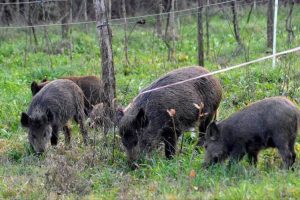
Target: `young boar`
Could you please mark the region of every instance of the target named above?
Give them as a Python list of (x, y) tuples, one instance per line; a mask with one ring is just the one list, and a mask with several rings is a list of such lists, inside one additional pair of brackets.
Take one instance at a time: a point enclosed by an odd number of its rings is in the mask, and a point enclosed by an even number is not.
[[(120, 135), (127, 154), (128, 159), (130, 163), (138, 159), (141, 154), (155, 148), (162, 140), (165, 145), (165, 154), (167, 158), (171, 158), (175, 153), (177, 140), (183, 131), (195, 126), (197, 122), (201, 121), (199, 128), (201, 132), (205, 132), (206, 127), (215, 115), (218, 107), (221, 100), (222, 92), (221, 86), (218, 80), (212, 76), (207, 76), (180, 84), (143, 94), (138, 95), (128, 107), (124, 110), (118, 110), (117, 115)], [(196, 66), (194, 67), (186, 67), (172, 71), (152, 83), (149, 87), (145, 88), (142, 92), (181, 81), (208, 73), (207, 69)], [(204, 105), (203, 109), (199, 109), (197, 105)], [(207, 114), (202, 116), (203, 112)]]
[[(84, 97), (85, 112), (86, 114), (90, 113), (93, 107), (92, 106), (102, 102), (103, 91), (103, 87), (102, 82), (98, 77), (94, 76), (71, 76), (69, 77), (63, 77), (59, 79), (67, 79), (72, 81), (78, 85), (82, 90), (84, 94), (85, 99)], [(50, 82), (52, 82), (45, 79), (40, 83), (38, 83), (34, 81), (32, 82), (31, 87), (32, 94), (33, 96), (39, 92), (42, 88)]]
[(60, 130), (64, 130), (66, 144), (70, 143), (71, 132), (67, 124), (70, 119), (74, 117), (79, 124), (85, 145), (87, 144), (88, 138), (88, 134), (83, 123), (85, 117), (84, 114), (84, 95), (81, 89), (72, 81), (63, 79), (52, 81), (40, 90), (33, 98), (27, 113), (22, 112), (21, 121), (22, 126), (28, 128), (29, 130), (28, 138), (31, 145), (34, 149), (36, 153), (41, 154), (46, 150), (50, 140), (52, 145), (56, 145), (58, 141), (58, 133)]
[(289, 168), (295, 161), (296, 153), (295, 155), (294, 146), (297, 133), (300, 127), (300, 110), (291, 101), (284, 97), (272, 97), (259, 101), (248, 106), (242, 110), (234, 114), (227, 119), (218, 123), (212, 122), (207, 129), (205, 146), (206, 150), (205, 157), (205, 166), (224, 161), (225, 159), (229, 157), (230, 161), (238, 161), (243, 158), (246, 153), (251, 163), (256, 165), (258, 153), (262, 149), (270, 147), (277, 148), (284, 162), (286, 168)]
[[(89, 115), (88, 122), (89, 120), (89, 126), (92, 128), (96, 128), (105, 127), (104, 124), (108, 124), (110, 126), (108, 127), (113, 127), (113, 122), (105, 113), (104, 109), (104, 105), (103, 103), (99, 103), (99, 104), (94, 105), (92, 110)], [(106, 133), (105, 130), (104, 132)]]

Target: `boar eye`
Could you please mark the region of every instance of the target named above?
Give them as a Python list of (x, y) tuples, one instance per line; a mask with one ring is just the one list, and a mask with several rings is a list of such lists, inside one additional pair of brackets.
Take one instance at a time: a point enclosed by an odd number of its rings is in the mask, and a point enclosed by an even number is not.
[(44, 139), (46, 137), (46, 133), (44, 133), (43, 137), (44, 135)]
[(34, 135), (31, 136), (33, 137), (31, 138), (36, 139), (36, 136)]
[(207, 149), (208, 145), (206, 144), (204, 144), (204, 148)]

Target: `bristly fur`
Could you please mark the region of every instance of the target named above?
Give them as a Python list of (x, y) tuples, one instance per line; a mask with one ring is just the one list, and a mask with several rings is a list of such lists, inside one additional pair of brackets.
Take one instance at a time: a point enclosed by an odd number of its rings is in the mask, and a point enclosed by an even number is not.
[(299, 127), (300, 111), (293, 102), (284, 97), (271, 97), (251, 104), (240, 111), (232, 115), (228, 118), (218, 123), (212, 123), (208, 128), (206, 136), (206, 152), (205, 161), (207, 165), (225, 160), (228, 156), (232, 160), (239, 160), (246, 154), (247, 154), (251, 163), (256, 164), (259, 151), (264, 148), (273, 147), (278, 149), (287, 168), (291, 167), (295, 160), (296, 155), (294, 149), (295, 141)]
[[(62, 77), (59, 79), (65, 79), (70, 80), (77, 84), (82, 90), (84, 94), (84, 97), (85, 113), (88, 114), (92, 111), (92, 106), (102, 102), (103, 100), (103, 86), (102, 82), (98, 77), (94, 76), (70, 76), (68, 77)], [(31, 87), (32, 94), (33, 96), (39, 92), (42, 88), (50, 82), (52, 82), (45, 79), (40, 83), (32, 82)]]
[[(200, 132), (204, 132), (207, 126), (216, 113), (218, 107), (222, 96), (222, 89), (219, 81), (212, 76), (204, 77), (203, 78), (148, 93), (143, 94), (136, 97), (131, 104), (123, 113), (118, 113), (120, 133), (124, 143), (131, 138), (126, 138), (126, 134), (128, 134), (138, 138), (139, 151), (143, 151), (145, 149), (145, 145), (149, 147), (157, 145), (160, 141), (164, 141), (166, 146), (166, 157), (171, 158), (174, 154), (177, 138), (174, 138), (174, 126), (170, 117), (166, 111), (173, 108), (176, 112), (174, 119), (177, 134), (175, 135), (180, 136), (181, 132), (194, 126), (199, 119), (199, 110), (194, 105), (203, 103), (204, 107), (202, 111), (204, 113), (209, 113), (201, 120)], [(182, 68), (172, 71), (155, 81), (148, 87), (141, 91), (141, 92), (191, 78), (208, 73), (208, 71), (200, 66)], [(127, 152), (130, 152), (129, 148), (134, 148), (127, 144)], [(136, 158), (138, 155), (133, 156), (129, 155), (129, 157)], [(137, 137), (138, 131), (140, 133)], [(144, 123), (143, 127), (140, 126)], [(139, 122), (140, 119), (142, 123)]]
[[(39, 126), (42, 127), (45, 123), (49, 123), (52, 129), (51, 144), (57, 144), (58, 135), (58, 131), (64, 129), (66, 133), (66, 141), (69, 142), (70, 136), (70, 131), (68, 127), (67, 123), (70, 119), (75, 118), (80, 125), (81, 130), (85, 143), (87, 139), (87, 132), (83, 124), (83, 121), (85, 117), (84, 110), (84, 95), (81, 89), (73, 82), (69, 80), (62, 79), (53, 81), (47, 84), (33, 97), (27, 113), (31, 122), (39, 122)], [(34, 134), (38, 135), (44, 131), (39, 128), (33, 126), (37, 125), (33, 123), (29, 123), (28, 126), (30, 134)], [(51, 115), (51, 120), (47, 120), (47, 116)], [(25, 120), (20, 119), (23, 124)], [(25, 114), (22, 114), (22, 118)], [(32, 141), (29, 142), (32, 144)], [(43, 148), (40, 149), (44, 150)]]

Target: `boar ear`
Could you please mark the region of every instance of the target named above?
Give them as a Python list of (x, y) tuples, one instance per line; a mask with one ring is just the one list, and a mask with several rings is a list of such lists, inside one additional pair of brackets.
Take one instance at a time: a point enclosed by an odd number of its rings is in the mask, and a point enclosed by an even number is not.
[(210, 124), (208, 128), (207, 136), (209, 139), (214, 141), (215, 140), (219, 139), (220, 133), (220, 132), (217, 125), (215, 121), (214, 121), (211, 123)]
[(38, 94), (39, 88), (39, 87), (37, 83), (38, 82), (33, 81), (31, 84), (31, 89), (33, 97), (37, 92)]
[(122, 118), (123, 118), (124, 114), (124, 110), (121, 108), (117, 108), (116, 113), (117, 122), (119, 123)]
[(51, 112), (48, 108), (46, 111), (47, 121), (48, 123), (52, 123), (54, 119), (54, 117), (52, 111)]
[(26, 113), (22, 112), (21, 117), (21, 123), (23, 127), (29, 127), (30, 123), (31, 123), (31, 119), (30, 118)]
[(142, 128), (146, 127), (147, 126), (149, 121), (147, 116), (146, 116), (145, 112), (143, 108), (140, 108), (140, 109), (137, 115), (135, 120), (137, 127)]

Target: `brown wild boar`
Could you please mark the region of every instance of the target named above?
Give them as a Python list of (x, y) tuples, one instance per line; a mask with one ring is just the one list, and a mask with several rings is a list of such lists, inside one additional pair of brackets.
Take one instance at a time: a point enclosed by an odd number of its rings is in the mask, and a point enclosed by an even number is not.
[(286, 168), (291, 167), (295, 160), (296, 155), (294, 149), (295, 140), (300, 127), (300, 110), (291, 101), (284, 97), (271, 97), (251, 104), (245, 108), (226, 119), (218, 123), (212, 122), (207, 129), (205, 146), (206, 150), (205, 157), (205, 166), (224, 161), (225, 159), (229, 157), (230, 162), (241, 160), (246, 153), (251, 163), (256, 165), (258, 153), (262, 149), (270, 147), (277, 148), (284, 162)]
[(67, 124), (70, 119), (73, 118), (79, 123), (84, 142), (86, 145), (88, 140), (88, 134), (83, 123), (85, 117), (84, 112), (84, 95), (81, 89), (73, 82), (69, 80), (63, 79), (52, 81), (44, 87), (33, 97), (27, 113), (22, 112), (21, 121), (22, 126), (29, 129), (28, 138), (31, 145), (34, 149), (36, 153), (40, 154), (45, 151), (50, 141), (52, 145), (56, 145), (58, 141), (58, 133), (61, 129), (64, 131), (66, 144), (70, 144), (71, 132)]
[[(144, 153), (156, 147), (162, 140), (165, 145), (165, 154), (167, 158), (171, 158), (175, 153), (177, 140), (183, 131), (195, 126), (197, 122), (201, 121), (199, 128), (201, 132), (205, 132), (206, 127), (214, 117), (221, 100), (222, 92), (221, 86), (218, 80), (212, 76), (209, 76), (165, 88), (145, 94), (138, 95), (126, 109), (117, 111), (118, 125), (121, 138), (126, 151), (129, 162), (135, 161)], [(201, 75), (208, 73), (207, 69), (196, 66), (194, 67), (188, 67), (177, 69), (168, 73), (164, 76), (155, 81), (148, 87), (143, 90), (144, 91), (174, 83)], [(208, 114), (200, 119), (200, 111), (195, 105), (204, 104), (202, 112)]]
[[(94, 76), (70, 76), (68, 77), (62, 77), (59, 79), (67, 79), (72, 81), (78, 85), (82, 90), (84, 94), (85, 99), (84, 97), (85, 113), (87, 114), (91, 112), (92, 108), (92, 106), (102, 102), (103, 92), (103, 87), (102, 82), (98, 77)], [(40, 83), (38, 83), (34, 81), (32, 82), (31, 87), (32, 94), (33, 96), (39, 92), (42, 88), (50, 82), (52, 82), (45, 79)]]

